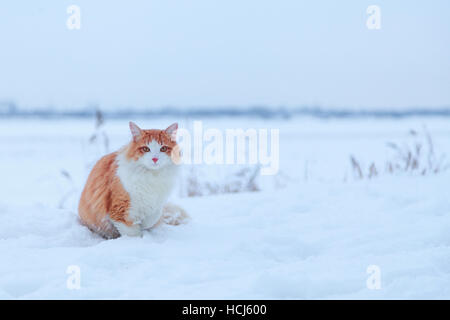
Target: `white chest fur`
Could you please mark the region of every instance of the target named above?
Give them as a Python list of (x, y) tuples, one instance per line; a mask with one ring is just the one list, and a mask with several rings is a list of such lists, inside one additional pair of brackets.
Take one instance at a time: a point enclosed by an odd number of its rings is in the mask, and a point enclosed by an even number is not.
[(128, 193), (130, 198), (130, 204), (129, 217), (135, 225), (140, 225), (144, 229), (148, 229), (158, 222), (162, 214), (162, 208), (167, 200), (174, 185), (177, 171), (177, 165), (172, 165), (156, 170), (149, 170), (123, 158), (123, 156), (118, 155), (118, 163), (117, 174), (121, 181), (124, 188)]

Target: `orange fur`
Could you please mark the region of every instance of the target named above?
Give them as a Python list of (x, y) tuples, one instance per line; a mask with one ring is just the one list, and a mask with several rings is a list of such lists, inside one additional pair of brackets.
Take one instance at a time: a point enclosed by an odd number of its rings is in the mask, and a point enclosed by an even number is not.
[(78, 210), (81, 221), (93, 231), (98, 233), (107, 238), (115, 238), (119, 236), (118, 232), (109, 220), (108, 215), (113, 220), (123, 222), (128, 225), (133, 224), (127, 218), (130, 201), (129, 195), (124, 189), (119, 179), (115, 174), (117, 167), (116, 159), (117, 153), (115, 152), (103, 157), (96, 163), (89, 176), (81, 196)]

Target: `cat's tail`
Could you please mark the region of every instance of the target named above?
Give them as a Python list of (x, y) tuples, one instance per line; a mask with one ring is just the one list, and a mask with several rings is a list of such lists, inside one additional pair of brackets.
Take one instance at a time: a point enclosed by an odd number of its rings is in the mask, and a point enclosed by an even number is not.
[(163, 212), (162, 219), (161, 217), (161, 222), (171, 225), (176, 225), (183, 224), (187, 223), (190, 219), (190, 218), (186, 211), (178, 205), (169, 202), (167, 203), (166, 203), (162, 210)]

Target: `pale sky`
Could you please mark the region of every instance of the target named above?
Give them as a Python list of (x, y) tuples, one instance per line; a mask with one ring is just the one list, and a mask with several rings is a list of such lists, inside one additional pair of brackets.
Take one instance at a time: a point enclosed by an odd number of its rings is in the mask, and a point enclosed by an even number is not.
[[(113, 1), (109, 0), (23, 1), (2, 1), (0, 8), (0, 101), (14, 101), (21, 107), (55, 106), (60, 108), (79, 107), (96, 104), (104, 108), (126, 107), (195, 106), (239, 106), (258, 105), (281, 106), (319, 105), (326, 107), (385, 108), (450, 106), (450, 0), (385, 0), (381, 1), (345, 0), (302, 1), (298, 0), (144, 0)], [(81, 8), (81, 30), (71, 30), (66, 27), (67, 7), (73, 3)], [(366, 8), (373, 3), (381, 7), (381, 30), (368, 30)]]

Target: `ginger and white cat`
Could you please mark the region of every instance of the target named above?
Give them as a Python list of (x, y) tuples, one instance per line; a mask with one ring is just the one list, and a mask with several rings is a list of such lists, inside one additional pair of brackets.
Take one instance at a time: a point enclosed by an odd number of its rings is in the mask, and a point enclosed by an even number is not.
[(179, 149), (175, 139), (178, 126), (176, 122), (164, 130), (143, 130), (130, 121), (130, 128), (133, 138), (131, 142), (116, 152), (107, 155), (100, 159), (93, 168), (89, 176), (81, 196), (78, 209), (81, 222), (90, 229), (106, 238), (115, 238), (122, 235), (133, 236), (141, 236), (143, 231), (151, 228), (164, 221), (170, 224), (178, 224), (188, 217), (182, 208), (166, 203), (168, 197), (175, 183), (178, 167), (173, 160), (179, 158)]

